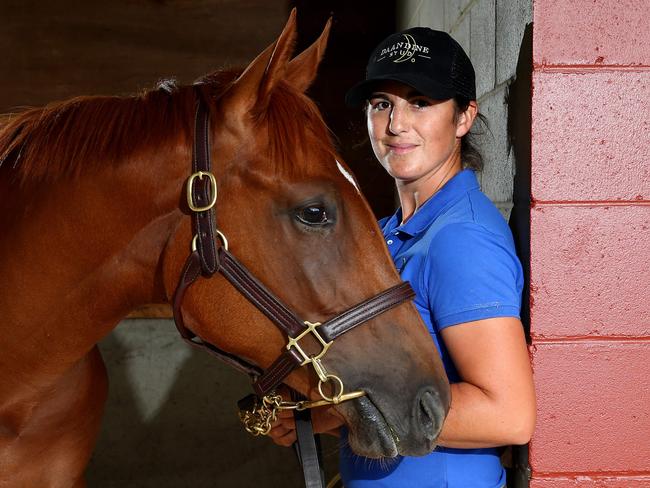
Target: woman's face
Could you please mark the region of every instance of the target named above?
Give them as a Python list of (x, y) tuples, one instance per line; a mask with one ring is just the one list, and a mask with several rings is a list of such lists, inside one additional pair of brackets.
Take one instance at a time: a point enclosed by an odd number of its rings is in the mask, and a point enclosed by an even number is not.
[[(454, 100), (435, 100), (422, 95), (414, 89), (401, 83), (389, 81), (379, 85), (370, 97), (367, 112), (368, 131), (375, 155), (387, 172), (400, 184), (406, 184), (434, 179), (439, 169), (455, 165), (460, 169), (460, 138), (468, 132), (474, 118), (466, 112), (458, 114)], [(467, 118), (472, 118), (468, 126)]]

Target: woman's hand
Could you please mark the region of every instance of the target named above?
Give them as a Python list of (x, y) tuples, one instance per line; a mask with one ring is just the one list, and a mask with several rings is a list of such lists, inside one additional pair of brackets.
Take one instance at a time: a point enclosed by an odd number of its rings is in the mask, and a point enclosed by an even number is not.
[(268, 435), (269, 435), (275, 444), (285, 447), (289, 447), (297, 440), (296, 429), (293, 410), (279, 410), (276, 421), (272, 424), (272, 428)]
[[(268, 435), (277, 444), (281, 446), (289, 447), (297, 440), (296, 429), (293, 410), (279, 410), (276, 421), (272, 424), (272, 428)], [(344, 423), (343, 419), (333, 407), (320, 407), (311, 410), (312, 422), (314, 433), (324, 433), (338, 437), (340, 428)]]

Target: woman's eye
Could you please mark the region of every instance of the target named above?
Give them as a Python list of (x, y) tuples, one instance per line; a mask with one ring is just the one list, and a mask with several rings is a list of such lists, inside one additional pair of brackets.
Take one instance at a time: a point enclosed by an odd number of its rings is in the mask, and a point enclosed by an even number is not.
[(384, 110), (389, 108), (390, 107), (390, 103), (388, 101), (384, 100), (370, 100), (370, 105), (373, 110)]
[(311, 226), (324, 225), (329, 223), (328, 216), (326, 210), (323, 206), (317, 205), (308, 205), (298, 210), (296, 214), (297, 218), (303, 223)]

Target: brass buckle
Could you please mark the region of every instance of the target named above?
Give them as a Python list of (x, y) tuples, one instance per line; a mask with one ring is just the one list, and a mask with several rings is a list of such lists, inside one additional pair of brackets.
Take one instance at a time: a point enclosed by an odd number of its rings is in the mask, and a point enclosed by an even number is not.
[[(290, 337), (285, 349), (289, 350), (294, 346), (304, 360), (299, 366), (303, 366), (309, 363), (315, 363), (315, 368), (320, 377), (322, 378), (320, 369), (322, 368), (319, 361), (325, 354), (333, 342), (326, 342), (316, 329), (322, 323), (318, 322), (312, 323), (308, 321), (304, 321), (304, 324), (308, 327), (295, 338)], [(309, 333), (313, 334), (321, 345), (322, 347), (321, 351), (316, 356), (308, 356), (300, 346), (299, 341)]]
[[(198, 172), (192, 174), (189, 178), (186, 186), (187, 202), (190, 209), (195, 212), (201, 212), (209, 210), (215, 205), (217, 197), (217, 186), (216, 179), (211, 172), (198, 171)], [(208, 205), (201, 207), (194, 204), (192, 195), (193, 183), (196, 178), (203, 179), (203, 176), (206, 176), (210, 179), (211, 199)]]

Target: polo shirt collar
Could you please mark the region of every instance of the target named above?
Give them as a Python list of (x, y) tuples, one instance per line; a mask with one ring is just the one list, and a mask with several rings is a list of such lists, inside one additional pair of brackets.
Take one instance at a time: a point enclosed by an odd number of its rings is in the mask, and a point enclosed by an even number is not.
[(385, 235), (392, 232), (402, 233), (412, 237), (416, 236), (428, 228), (428, 227), (445, 209), (450, 204), (462, 197), (467, 191), (479, 189), (479, 185), (473, 170), (466, 169), (459, 172), (452, 178), (420, 207), (410, 219), (404, 225), (399, 225), (402, 219), (402, 211), (401, 207), (397, 210), (395, 214), (387, 220), (383, 228), (383, 232)]

